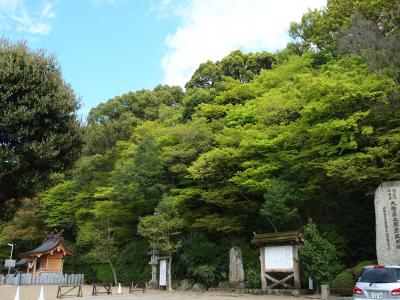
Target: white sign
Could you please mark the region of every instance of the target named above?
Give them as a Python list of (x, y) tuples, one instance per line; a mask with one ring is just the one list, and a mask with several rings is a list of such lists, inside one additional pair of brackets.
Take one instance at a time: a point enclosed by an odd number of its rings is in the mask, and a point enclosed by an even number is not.
[(166, 260), (160, 260), (160, 274), (159, 285), (162, 286), (166, 286), (167, 284), (167, 264)]
[(10, 259), (6, 260), (5, 261), (5, 267), (8, 268), (14, 268), (15, 266), (16, 260)]
[(400, 181), (393, 181), (391, 182), (384, 182), (375, 190), (375, 198), (374, 205), (375, 203), (376, 226), (376, 247), (378, 264), (387, 265), (396, 265), (400, 264)]
[(266, 246), (264, 254), (265, 262), (265, 269), (272, 269), (276, 270), (289, 269), (293, 269), (293, 249), (291, 245), (285, 246)]

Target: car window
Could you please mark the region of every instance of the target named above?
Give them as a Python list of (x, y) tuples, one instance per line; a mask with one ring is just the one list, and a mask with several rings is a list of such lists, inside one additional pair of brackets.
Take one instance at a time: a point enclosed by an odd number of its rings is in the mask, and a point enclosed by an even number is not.
[(362, 271), (362, 272), (358, 281), (360, 282), (377, 283), (385, 283), (396, 282), (400, 281), (400, 268), (367, 268)]

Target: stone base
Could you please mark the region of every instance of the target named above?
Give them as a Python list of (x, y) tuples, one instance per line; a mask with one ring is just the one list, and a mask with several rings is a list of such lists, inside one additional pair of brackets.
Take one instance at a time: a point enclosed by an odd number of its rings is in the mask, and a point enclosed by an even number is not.
[(228, 288), (210, 288), (209, 291), (212, 292), (234, 293), (243, 294), (253, 294), (258, 295), (262, 294), (275, 295), (287, 295), (292, 296), (305, 295), (310, 294), (310, 291), (306, 289), (268, 289), (264, 291), (261, 289), (250, 289), (246, 288), (242, 289)]

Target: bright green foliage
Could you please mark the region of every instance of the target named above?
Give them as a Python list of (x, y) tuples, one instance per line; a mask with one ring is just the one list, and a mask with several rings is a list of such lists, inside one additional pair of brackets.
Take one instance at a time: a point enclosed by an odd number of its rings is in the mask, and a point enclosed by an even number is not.
[[(13, 44), (5, 40), (0, 40), (0, 167), (0, 205), (3, 206), (5, 202), (32, 195), (48, 186), (48, 180), (51, 173), (63, 171), (70, 167), (79, 154), (82, 142), (81, 129), (77, 119), (76, 113), (78, 102), (71, 88), (66, 84), (62, 78), (61, 70), (55, 58), (47, 55), (44, 51), (32, 51), (23, 43)], [(0, 213), (3, 218), (6, 211), (2, 209)], [(14, 203), (18, 206), (18, 202)]]
[(139, 234), (148, 239), (151, 248), (159, 251), (168, 255), (169, 258), (168, 263), (169, 264), (168, 271), (168, 289), (172, 291), (172, 253), (176, 252), (179, 246), (179, 236), (184, 226), (184, 222), (180, 216), (174, 199), (165, 197), (156, 208), (153, 215), (146, 216), (141, 218), (137, 228)]
[(173, 87), (158, 85), (153, 91), (143, 90), (132, 92), (119, 96), (99, 105), (91, 110), (88, 117), (88, 125), (85, 139), (86, 143), (84, 150), (86, 154), (104, 153), (108, 149), (112, 148), (118, 140), (127, 140), (131, 135), (134, 128), (146, 120), (154, 120), (158, 118), (163, 106), (176, 107), (180, 104), (183, 98), (183, 92), (181, 88), (177, 87)]
[[(66, 262), (66, 268), (72, 271), (87, 270), (93, 281), (106, 278), (105, 274), (114, 270), (119, 280), (125, 282), (149, 279), (148, 246), (159, 248), (174, 257), (174, 278), (186, 278), (212, 285), (227, 279), (228, 252), (231, 247), (239, 246), (242, 250), (248, 287), (259, 287), (259, 270), (258, 249), (250, 248), (249, 241), (254, 233), (300, 229), (310, 217), (319, 225), (311, 224), (305, 228), (306, 242), (302, 249), (303, 269), (320, 283), (331, 281), (343, 264), (352, 265), (375, 256), (373, 191), (382, 181), (397, 180), (400, 176), (400, 115), (397, 77), (386, 70), (394, 64), (373, 66), (378, 60), (368, 61), (367, 56), (339, 56), (336, 47), (343, 25), (354, 24), (354, 9), (359, 9), (370, 24), (382, 23), (382, 30), (393, 27), (397, 19), (386, 14), (393, 1), (332, 1), (325, 10), (310, 12), (296, 28), (303, 44), (292, 44), (272, 57), (269, 53), (244, 54), (236, 50), (220, 61), (202, 64), (188, 83), (186, 92), (174, 87), (160, 86), (151, 91), (145, 90), (123, 94), (93, 109), (88, 120), (85, 151), (71, 172), (53, 175), (51, 180), (57, 184), (41, 194), (40, 199), (45, 208), (40, 214), (41, 221), (34, 226), (63, 227), (78, 255)], [(378, 42), (390, 40), (385, 30), (383, 37), (362, 45), (373, 52)], [(30, 224), (18, 213), (15, 225)], [(389, 48), (389, 57), (396, 58), (396, 53)], [(0, 228), (11, 228), (1, 221)], [(6, 229), (7, 237), (12, 238), (12, 232)], [(347, 50), (354, 54), (361, 52)]]
[(172, 198), (164, 198), (157, 207), (153, 215), (146, 216), (141, 218), (138, 227), (138, 233), (144, 237), (149, 239), (150, 246), (155, 249), (165, 252), (169, 254), (176, 251), (178, 247), (178, 238), (184, 225), (184, 223), (179, 215), (176, 205)]
[(339, 261), (339, 257), (337, 256), (337, 252), (334, 245), (327, 240), (324, 236), (320, 234), (315, 224), (310, 220), (304, 229), (304, 244), (301, 245), (299, 249), (299, 256), (301, 265), (304, 269), (304, 273), (307, 277), (311, 278), (319, 284), (329, 284), (341, 270), (342, 266)]

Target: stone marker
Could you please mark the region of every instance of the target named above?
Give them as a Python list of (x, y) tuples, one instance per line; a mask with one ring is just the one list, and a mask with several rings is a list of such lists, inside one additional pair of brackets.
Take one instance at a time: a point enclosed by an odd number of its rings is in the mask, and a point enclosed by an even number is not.
[(391, 182), (384, 182), (375, 190), (375, 204), (376, 226), (376, 247), (378, 264), (383, 265), (400, 265), (400, 228), (399, 224), (400, 214), (400, 181), (393, 181)]
[(241, 252), (240, 248), (236, 247), (232, 247), (229, 253), (230, 262), (229, 265), (229, 282), (231, 287), (238, 288), (244, 288), (245, 286), (245, 278), (243, 266), (243, 261)]

